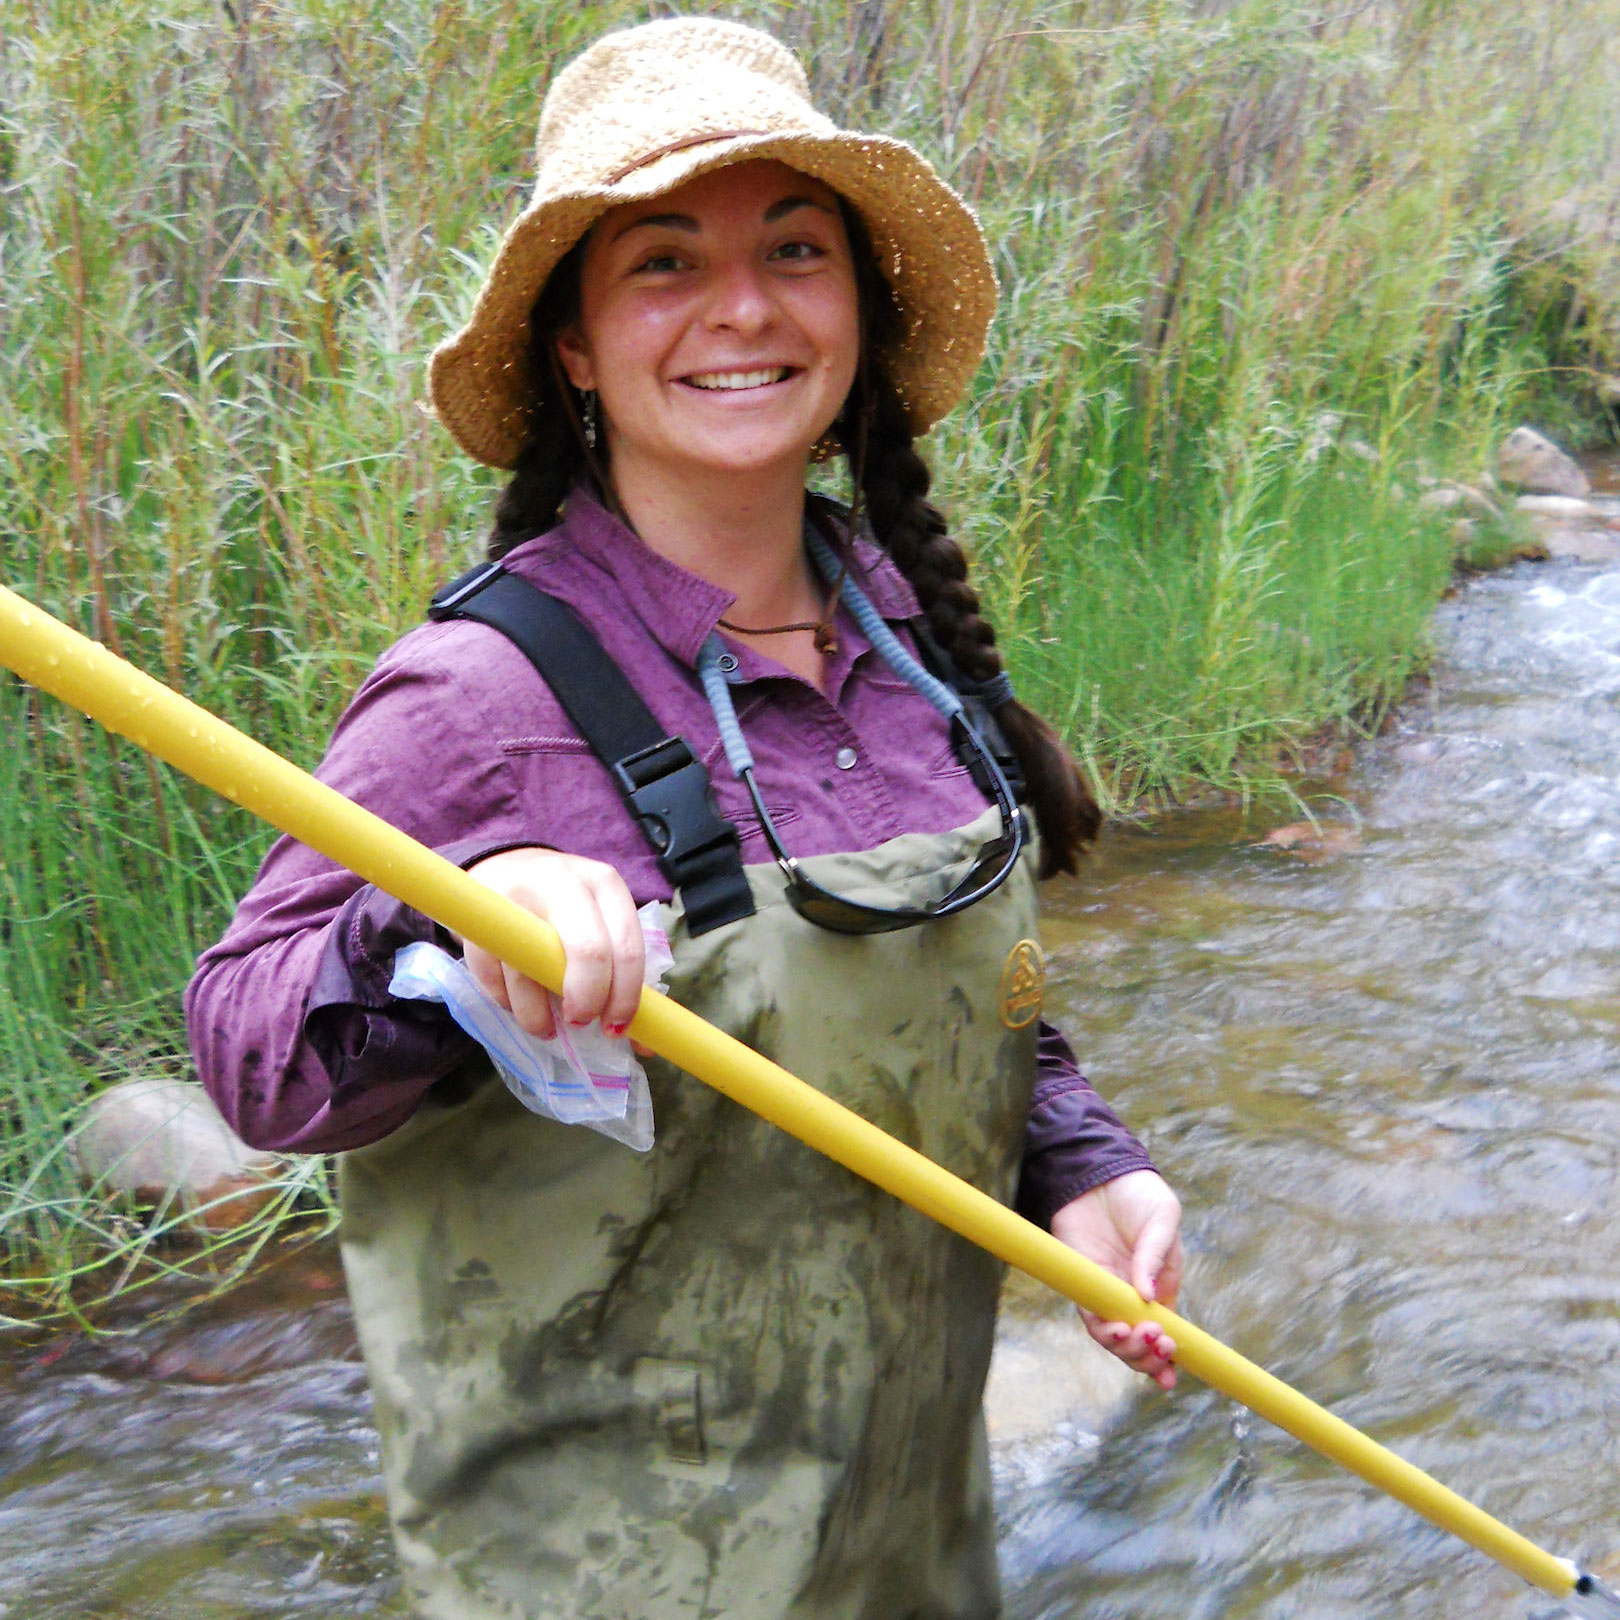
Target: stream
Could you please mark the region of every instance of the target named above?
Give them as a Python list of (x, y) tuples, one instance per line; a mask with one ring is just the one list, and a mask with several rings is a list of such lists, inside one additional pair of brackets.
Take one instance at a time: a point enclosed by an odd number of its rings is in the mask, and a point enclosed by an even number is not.
[[(1080, 879), (1050, 886), (1046, 922), (1051, 1006), (1099, 1087), (1141, 1131), (1187, 1208), (1184, 1314), (1553, 1551), (1620, 1573), (1620, 1225), (1613, 1220), (1620, 1141), (1620, 569), (1531, 563), (1470, 582), (1439, 610), (1434, 680), (1316, 805), (1322, 826), (1277, 843), (1229, 811), (1112, 830)], [(0, 1357), (0, 1617), (11, 1620), (232, 1620), (404, 1614), (383, 1508), (365, 1383), (331, 1253), (312, 1249), (182, 1321)], [(1126, 1387), (1091, 1358), (1067, 1307), (1014, 1286), (1004, 1313), (990, 1405), (1008, 1620), (1475, 1619), (1552, 1614), (1550, 1599), (1190, 1379), (1171, 1396)]]

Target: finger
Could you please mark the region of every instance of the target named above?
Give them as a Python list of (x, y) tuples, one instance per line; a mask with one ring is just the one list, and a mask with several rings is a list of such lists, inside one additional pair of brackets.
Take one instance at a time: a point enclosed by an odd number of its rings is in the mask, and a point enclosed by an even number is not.
[(1131, 1370), (1147, 1378), (1164, 1390), (1174, 1388), (1178, 1380), (1178, 1372), (1173, 1363), (1162, 1358), (1150, 1356), (1120, 1356), (1120, 1360)]
[(1082, 1309), (1081, 1314), (1087, 1330), (1092, 1339), (1112, 1354), (1120, 1355), (1130, 1340), (1132, 1329), (1130, 1324), (1120, 1321), (1103, 1320)]
[(610, 1034), (622, 1033), (639, 1009), (645, 971), (645, 940), (632, 895), (618, 872), (604, 865), (589, 885), (597, 904), (611, 954), (611, 983), (601, 1017)]
[(1142, 1360), (1169, 1365), (1174, 1361), (1176, 1350), (1175, 1340), (1156, 1323), (1142, 1324), (1139, 1338)]
[(1148, 1340), (1138, 1366), (1139, 1370), (1166, 1390), (1174, 1387), (1177, 1377), (1174, 1361), (1176, 1346), (1170, 1336), (1161, 1329), (1156, 1336)]
[(1144, 1224), (1136, 1239), (1131, 1258), (1130, 1283), (1144, 1300), (1151, 1302), (1157, 1299), (1160, 1279), (1172, 1248), (1176, 1246), (1179, 1223), (1179, 1210), (1173, 1203), (1155, 1210)]
[(1132, 1366), (1156, 1355), (1156, 1339), (1145, 1332), (1147, 1324), (1132, 1325), (1123, 1321), (1100, 1324), (1099, 1341), (1112, 1353)]
[(545, 914), (557, 932), (566, 958), (561, 999), (561, 1014), (569, 1025), (582, 1026), (601, 1016), (613, 987), (614, 949), (595, 891), (573, 871), (560, 874), (546, 894)]
[(1147, 1321), (1134, 1325), (1120, 1321), (1101, 1322), (1093, 1319), (1087, 1322), (1088, 1330), (1097, 1342), (1132, 1368), (1162, 1382), (1160, 1375), (1172, 1367), (1175, 1353), (1175, 1342), (1158, 1323)]
[(1174, 1345), (1167, 1335), (1162, 1335), (1146, 1344), (1139, 1353), (1127, 1358), (1129, 1365), (1165, 1389), (1172, 1388), (1176, 1382), (1177, 1376), (1174, 1364)]
[(479, 988), (500, 1007), (511, 1010), (506, 988), (504, 966), (497, 957), (470, 942), (465, 942), (464, 962)]
[(1176, 1387), (1178, 1380), (1178, 1370), (1171, 1364), (1162, 1364), (1154, 1367), (1145, 1367), (1140, 1370), (1161, 1389), (1167, 1391)]
[(1168, 1308), (1174, 1308), (1178, 1299), (1183, 1270), (1183, 1251), (1179, 1233), (1173, 1242), (1156, 1280), (1158, 1302)]
[(513, 968), (505, 967), (505, 985), (508, 1007), (524, 1032), (542, 1040), (554, 1039), (556, 1032), (556, 1001), (550, 990)]

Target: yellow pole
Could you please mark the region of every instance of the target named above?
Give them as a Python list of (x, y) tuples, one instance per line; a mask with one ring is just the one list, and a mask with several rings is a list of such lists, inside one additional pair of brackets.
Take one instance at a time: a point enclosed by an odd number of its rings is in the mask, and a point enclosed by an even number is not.
[[(981, 1192), (663, 996), (645, 991), (631, 1033), (670, 1062), (931, 1217), (1106, 1319), (1159, 1322), (1174, 1338), (1179, 1366), (1284, 1429), (1551, 1594), (1564, 1598), (1601, 1590), (1570, 1562), (1550, 1554), (1168, 1309), (1146, 1303), (1128, 1285)], [(554, 930), (403, 833), (67, 626), (0, 586), (0, 663), (389, 893), (554, 989), (560, 988), (565, 957)]]

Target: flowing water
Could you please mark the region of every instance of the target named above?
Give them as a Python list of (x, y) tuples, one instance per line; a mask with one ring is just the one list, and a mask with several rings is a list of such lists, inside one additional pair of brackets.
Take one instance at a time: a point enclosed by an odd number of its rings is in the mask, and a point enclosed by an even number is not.
[[(1620, 570), (1530, 565), (1473, 582), (1440, 611), (1435, 681), (1340, 783), (1319, 836), (1283, 848), (1228, 813), (1113, 834), (1081, 880), (1051, 894), (1052, 1001), (1098, 1084), (1142, 1130), (1188, 1208), (1185, 1314), (1547, 1546), (1613, 1574), (1620, 1554), (1620, 1226), (1613, 1220), (1620, 1133)], [(7, 1620), (224, 1620), (403, 1614), (378, 1492), (375, 1440), (341, 1293), (327, 1262), (313, 1255), (180, 1326), (145, 1325), (107, 1346), (68, 1341), (0, 1363), (0, 1616)], [(1097, 1389), (1068, 1317), (1019, 1292), (1005, 1318), (992, 1410), (1009, 1616), (1136, 1620), (1531, 1616), (1551, 1609), (1512, 1577), (1213, 1393), (1188, 1382), (1171, 1397)]]
[[(1472, 583), (1439, 613), (1440, 659), (1431, 689), (1358, 764), (1320, 837), (1289, 850), (1264, 844), (1230, 816), (1189, 817), (1113, 840), (1083, 880), (1052, 896), (1046, 929), (1060, 1005), (1095, 1080), (1141, 1128), (1188, 1209), (1184, 1314), (1543, 1544), (1609, 1574), (1620, 1568), (1620, 969), (1620, 571), (1528, 565)], [(1009, 1614), (1159, 1620), (1522, 1615), (1549, 1609), (1513, 1577), (1207, 1389), (1187, 1385), (1171, 1398), (1134, 1397), (1088, 1451), (1084, 1400), (1070, 1440), (1019, 1434), (998, 1446)], [(1011, 1346), (1040, 1329), (1027, 1310), (1003, 1326)]]

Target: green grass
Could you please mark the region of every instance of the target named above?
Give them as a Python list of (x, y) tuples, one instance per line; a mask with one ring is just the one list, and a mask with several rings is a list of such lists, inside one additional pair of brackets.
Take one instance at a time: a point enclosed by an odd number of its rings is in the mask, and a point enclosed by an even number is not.
[[(1372, 726), (1427, 657), (1429, 614), (1453, 567), (1451, 524), (1413, 502), (1418, 471), (1473, 476), (1523, 412), (1566, 433), (1586, 427), (1581, 368), (1620, 370), (1620, 305), (1609, 260), (1548, 205), (1601, 203), (1617, 185), (1617, 43), (1604, 5), (1390, 0), (1366, 8), (1151, 0), (1013, 5), (752, 2), (719, 9), (773, 27), (810, 61), (819, 98), (841, 118), (914, 138), (980, 209), (1004, 285), (1003, 309), (969, 402), (929, 443), (939, 494), (967, 544), (1020, 687), (1065, 727), (1114, 811), (1213, 785), (1244, 797), (1287, 791), (1287, 764), (1323, 728)], [(478, 549), (495, 487), (419, 409), (424, 354), (464, 314), (499, 230), (526, 195), (534, 115), (550, 69), (602, 29), (649, 8), (539, 0), (12, 1), (0, 45), (0, 565), (6, 582), (305, 766), (373, 657)], [(177, 999), (194, 955), (222, 926), (269, 837), (238, 812), (1, 676), (0, 683), (0, 1011), (0, 1250), (31, 1311), (101, 1292), (169, 1256), (157, 1223), (80, 1192), (59, 1143), (87, 1093), (129, 1073), (187, 1073)], [(319, 1177), (288, 1194), (323, 1209)]]

